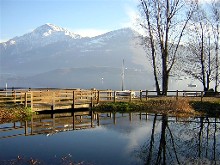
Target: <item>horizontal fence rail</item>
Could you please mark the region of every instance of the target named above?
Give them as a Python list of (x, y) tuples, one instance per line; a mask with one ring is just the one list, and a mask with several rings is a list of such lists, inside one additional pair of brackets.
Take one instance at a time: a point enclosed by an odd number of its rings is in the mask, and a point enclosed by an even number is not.
[[(100, 103), (111, 102), (124, 102), (141, 101), (148, 100), (152, 98), (159, 98), (165, 96), (158, 96), (156, 91), (146, 90), (133, 91), (133, 90), (120, 91), (106, 90), (92, 90), (70, 89), (38, 89), (40, 90), (33, 89), (25, 90), (14, 90), (0, 91), (0, 104), (20, 104), (25, 106), (23, 107), (30, 107), (34, 111), (48, 110), (65, 109), (89, 108), (90, 108)], [(213, 92), (195, 91), (180, 91), (168, 91), (166, 98), (173, 98), (177, 100), (181, 98), (189, 97), (194, 99), (195, 98), (203, 101), (203, 97), (208, 96), (220, 98), (220, 94), (218, 93), (213, 96)]]

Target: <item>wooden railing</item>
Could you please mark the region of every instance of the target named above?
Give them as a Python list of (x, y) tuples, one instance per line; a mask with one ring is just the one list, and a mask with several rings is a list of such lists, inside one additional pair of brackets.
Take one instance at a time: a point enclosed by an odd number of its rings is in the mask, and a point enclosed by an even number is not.
[[(25, 107), (31, 107), (33, 111), (65, 109), (90, 108), (100, 103), (107, 102), (123, 102), (142, 101), (147, 100), (153, 98), (158, 98), (156, 91), (143, 90), (135, 91), (124, 91), (102, 90), (90, 90), (68, 89), (45, 89), (37, 90), (34, 89), (30, 90), (22, 90), (4, 91), (0, 91), (0, 103), (9, 104), (21, 104)], [(166, 98), (178, 99), (181, 97), (186, 97), (197, 98), (202, 101), (205, 93), (202, 91), (180, 91), (168, 91)]]

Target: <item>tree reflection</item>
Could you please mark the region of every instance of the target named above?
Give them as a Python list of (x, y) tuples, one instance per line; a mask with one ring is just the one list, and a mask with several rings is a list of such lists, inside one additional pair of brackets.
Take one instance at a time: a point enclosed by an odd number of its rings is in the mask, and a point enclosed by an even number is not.
[(202, 164), (206, 163), (209, 164), (220, 164), (220, 143), (219, 139), (220, 135), (220, 123), (218, 118), (214, 118), (202, 117), (198, 118), (183, 120), (178, 119), (178, 121), (174, 118), (169, 117), (165, 115), (159, 116), (155, 113), (153, 120), (151, 134), (144, 145), (140, 148), (138, 155), (143, 160), (145, 165), (156, 164), (164, 164), (162, 165), (171, 164), (193, 164), (191, 163)]

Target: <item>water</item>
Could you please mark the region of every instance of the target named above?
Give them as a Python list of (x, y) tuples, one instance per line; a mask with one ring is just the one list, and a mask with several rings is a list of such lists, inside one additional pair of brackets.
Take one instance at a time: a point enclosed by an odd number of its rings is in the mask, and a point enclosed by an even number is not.
[(161, 164), (220, 164), (220, 118), (215, 118), (199, 117), (183, 119), (152, 114), (140, 113), (113, 114), (109, 113), (102, 113), (98, 115), (94, 112), (91, 119), (90, 113), (86, 112), (68, 113), (44, 114), (36, 115), (32, 117), (31, 121), (23, 122), (0, 124), (0, 164), (68, 164), (72, 163), (102, 165)]

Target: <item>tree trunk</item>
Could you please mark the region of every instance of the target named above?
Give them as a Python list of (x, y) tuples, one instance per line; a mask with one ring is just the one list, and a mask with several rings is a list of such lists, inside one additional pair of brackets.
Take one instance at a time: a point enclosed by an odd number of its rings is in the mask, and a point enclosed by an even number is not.
[(219, 41), (219, 26), (217, 23), (217, 37), (215, 52), (216, 50), (216, 59), (215, 57), (216, 68), (215, 83), (215, 92), (218, 92), (218, 87), (219, 81), (218, 83), (219, 79), (218, 76), (219, 78), (219, 72), (218, 71), (219, 67), (218, 58), (219, 44), (218, 45)]
[(163, 78), (163, 88), (162, 86), (163, 89), (162, 94), (163, 96), (167, 96), (168, 87), (169, 75), (166, 73)]
[[(161, 164), (166, 165), (166, 129), (168, 125), (168, 117), (165, 115), (163, 115), (162, 118), (162, 124), (161, 131), (160, 142), (158, 151), (157, 156), (156, 164)], [(163, 160), (162, 158), (163, 156)]]
[(157, 114), (155, 114), (153, 122), (152, 133), (151, 132), (150, 145), (148, 155), (146, 161), (146, 165), (150, 165), (152, 162), (153, 151), (154, 143), (155, 130), (157, 117)]
[(156, 91), (157, 91), (157, 95), (161, 95), (159, 84), (157, 73), (156, 58), (156, 54), (155, 45), (152, 32), (152, 26), (150, 21), (150, 17), (148, 7), (145, 1), (141, 0), (141, 2), (143, 9), (145, 9), (144, 11), (147, 21), (148, 26), (147, 27), (148, 32), (150, 36), (150, 40), (151, 52), (152, 63), (153, 67), (153, 71), (155, 83)]
[(162, 61), (162, 75), (163, 73), (162, 78), (162, 95), (166, 96), (167, 95), (168, 87), (169, 71), (166, 69), (168, 69), (167, 66), (167, 61), (168, 55), (167, 48), (165, 48), (164, 52), (163, 50)]
[(200, 21), (200, 26), (202, 31), (201, 38), (201, 50), (200, 54), (201, 52), (200, 58), (201, 68), (202, 78), (202, 82), (204, 90), (204, 91), (208, 91), (206, 78), (205, 69), (204, 54), (204, 35), (203, 26), (201, 22)]

